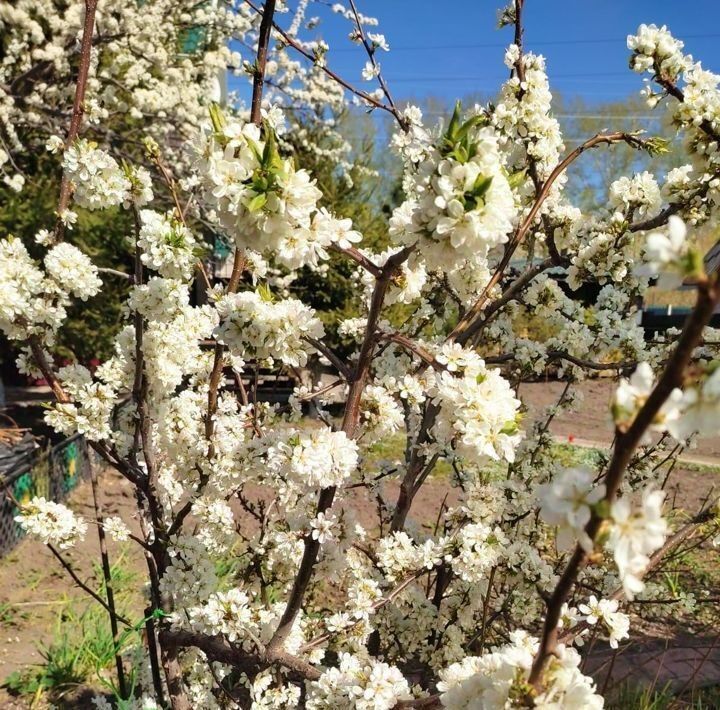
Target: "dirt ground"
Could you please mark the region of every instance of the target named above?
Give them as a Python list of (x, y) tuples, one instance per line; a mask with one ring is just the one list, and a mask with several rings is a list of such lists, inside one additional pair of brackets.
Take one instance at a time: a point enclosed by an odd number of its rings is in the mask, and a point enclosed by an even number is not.
[[(86, 594), (73, 585), (52, 555), (42, 544), (26, 539), (0, 562), (0, 609), (10, 609), (12, 614), (0, 615), (0, 684), (11, 672), (41, 662), (38, 646), (51, 640), (58, 621), (58, 612), (71, 598), (82, 606)], [(562, 414), (550, 428), (560, 441), (571, 443), (575, 440), (608, 443), (613, 435), (608, 406), (614, 384), (606, 380), (585, 382), (579, 386), (585, 398), (577, 412)], [(695, 467), (679, 466), (673, 473), (668, 483), (669, 496), (678, 496), (678, 502), (688, 510), (695, 510), (718, 480), (717, 474)], [(450, 506), (458, 500), (455, 491), (443, 480), (429, 480), (421, 490), (411, 509), (410, 520), (425, 527), (433, 527), (443, 500)], [(101, 478), (106, 515), (118, 515), (137, 529), (135, 502), (129, 485), (116, 473), (108, 471)], [(528, 423), (545, 407), (556, 402), (563, 388), (562, 382), (523, 384), (521, 395), (528, 405)], [(93, 580), (93, 562), (97, 556), (97, 539), (90, 527), (84, 541), (67, 555), (82, 580)], [(347, 500), (361, 523), (373, 527), (377, 520), (377, 503), (362, 492), (356, 492)], [(93, 518), (90, 483), (82, 483), (70, 498), (70, 506), (88, 520)], [(145, 562), (136, 546), (128, 543), (122, 547), (126, 567), (138, 573), (141, 580)], [(720, 462), (720, 438), (703, 441), (692, 453)], [(30, 707), (26, 702), (13, 699), (0, 687), (0, 710), (17, 710)], [(384, 497), (393, 502), (397, 493), (397, 483), (389, 482), (384, 485)], [(120, 547), (110, 541), (110, 554), (114, 557), (120, 553)], [(90, 584), (97, 589), (97, 581)]]
[[(608, 444), (613, 438), (613, 425), (610, 413), (610, 402), (616, 385), (612, 379), (602, 378), (579, 383), (574, 387), (581, 397), (575, 409), (570, 412), (564, 412), (552, 422), (550, 429), (559, 439), (572, 444), (574, 440), (578, 440)], [(546, 382), (523, 383), (520, 388), (520, 396), (528, 408), (527, 419), (531, 421), (546, 407), (556, 404), (565, 386), (563, 382), (550, 380)], [(691, 457), (714, 459), (720, 466), (720, 437), (704, 438), (686, 452)]]

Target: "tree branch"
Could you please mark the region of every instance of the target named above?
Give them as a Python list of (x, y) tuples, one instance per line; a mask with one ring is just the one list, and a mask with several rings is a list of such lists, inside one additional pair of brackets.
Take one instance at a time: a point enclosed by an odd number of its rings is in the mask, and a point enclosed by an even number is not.
[[(685, 370), (691, 359), (693, 351), (702, 338), (702, 333), (720, 299), (720, 291), (716, 277), (711, 280), (706, 277), (698, 286), (697, 302), (685, 325), (676, 347), (656, 385), (627, 430), (617, 430), (615, 447), (604, 480), (606, 491), (605, 500), (609, 505), (615, 500), (624, 473), (636, 448), (663, 405), (675, 388), (682, 386)], [(587, 564), (588, 554), (579, 543), (547, 603), (547, 611), (540, 646), (529, 677), (529, 683), (537, 689), (541, 683), (543, 670), (550, 655), (554, 653), (558, 642), (558, 625), (562, 606), (569, 596), (578, 573)], [(588, 536), (595, 541), (604, 519), (594, 512), (585, 529)]]
[[(97, 0), (85, 0), (85, 14), (80, 56), (80, 62), (76, 86), (71, 120), (65, 144), (69, 148), (78, 136), (84, 112), (84, 102), (91, 60), (93, 35), (97, 5)], [(60, 198), (58, 205), (58, 217), (55, 229), (55, 240), (61, 241), (64, 231), (64, 225), (61, 216), (68, 208), (70, 202), (71, 186), (69, 179), (64, 170), (61, 182)]]

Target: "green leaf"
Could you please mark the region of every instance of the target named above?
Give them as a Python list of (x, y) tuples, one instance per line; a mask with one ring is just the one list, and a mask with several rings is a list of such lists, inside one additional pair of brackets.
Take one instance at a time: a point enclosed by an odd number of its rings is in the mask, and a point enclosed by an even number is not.
[(471, 129), (475, 127), (483, 126), (488, 124), (488, 120), (486, 116), (479, 114), (468, 119), (457, 131), (457, 138), (462, 139), (466, 137)]
[(610, 504), (604, 499), (602, 499), (593, 506), (595, 512), (598, 517), (605, 519), (610, 517)]
[(247, 142), (253, 153), (257, 161), (262, 164), (263, 158), (258, 145), (256, 142), (248, 137), (246, 137)]
[(270, 288), (267, 284), (259, 284), (256, 291), (263, 301), (268, 303), (272, 303), (275, 301), (275, 297)]
[(482, 175), (478, 175), (473, 186), (472, 193), (476, 200), (482, 200), (492, 184), (493, 176), (486, 177)]
[(248, 204), (247, 209), (251, 212), (256, 212), (262, 209), (262, 207), (266, 204), (267, 200), (267, 193), (260, 193), (255, 196)]
[(226, 123), (225, 118), (222, 112), (220, 105), (215, 102), (212, 102), (209, 107), (209, 112), (214, 131), (217, 133), (223, 133)]
[(458, 138), (458, 132), (460, 125), (461, 106), (461, 102), (458, 100), (455, 105), (454, 111), (448, 126), (445, 136), (446, 139), (452, 143), (456, 142)]
[(511, 189), (515, 189), (519, 187), (525, 180), (527, 176), (527, 168), (523, 168), (522, 170), (516, 172), (509, 175), (507, 179)]
[(518, 431), (518, 424), (513, 421), (509, 421), (502, 428), (500, 433), (508, 435), (515, 435)]
[(265, 121), (263, 125), (266, 139), (265, 147), (263, 153), (262, 160), (262, 164), (269, 174), (274, 174), (281, 170), (283, 165), (278, 149), (275, 134), (271, 126)]

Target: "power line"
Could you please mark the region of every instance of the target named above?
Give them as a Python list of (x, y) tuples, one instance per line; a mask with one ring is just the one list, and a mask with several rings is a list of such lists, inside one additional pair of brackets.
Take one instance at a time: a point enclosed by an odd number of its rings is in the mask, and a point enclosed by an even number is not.
[[(585, 114), (561, 113), (555, 113), (552, 117), (566, 119), (592, 119), (613, 121), (616, 120), (646, 120), (659, 121), (663, 119), (663, 116), (646, 115), (648, 116), (639, 115)], [(423, 116), (449, 116), (451, 112), (449, 108), (446, 112), (440, 111), (433, 111), (423, 112)]]
[[(412, 45), (395, 47), (391, 45), (390, 52), (440, 50), (460, 50), (494, 48), (506, 48), (510, 42), (501, 43), (487, 43), (460, 45)], [(536, 46), (584, 45), (593, 44), (621, 43), (625, 44), (628, 36), (621, 38), (617, 37), (609, 38), (579, 39), (564, 39), (537, 41), (531, 41), (527, 47), (531, 50)], [(715, 39), (720, 38), (720, 33), (684, 34), (676, 33), (682, 39)], [(331, 48), (330, 53), (351, 52), (356, 52), (358, 47)]]

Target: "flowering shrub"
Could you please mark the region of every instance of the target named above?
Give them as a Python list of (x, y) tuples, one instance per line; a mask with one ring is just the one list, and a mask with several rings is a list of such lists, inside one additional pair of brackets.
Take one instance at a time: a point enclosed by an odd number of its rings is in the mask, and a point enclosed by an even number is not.
[[(7, 337), (24, 345), (19, 367), (44, 374), (57, 399), (45, 418), (60, 433), (78, 432), (136, 488), (142, 535), (138, 539), (118, 517), (97, 522), (110, 536), (142, 545), (148, 562), (149, 624), (137, 697), (122, 699), (124, 707), (240, 707), (275, 708), (528, 707), (601, 708), (604, 700), (581, 666), (580, 651), (590, 629), (614, 647), (629, 634), (631, 601), (652, 591), (652, 577), (672, 526), (654, 453), (671, 461), (677, 443), (716, 432), (720, 405), (720, 370), (706, 325), (720, 298), (717, 274), (706, 274), (691, 238), (693, 226), (714, 220), (720, 169), (714, 147), (720, 138), (718, 79), (687, 57), (665, 28), (643, 26), (628, 42), (633, 70), (650, 72), (658, 88), (647, 99), (670, 110), (693, 164), (671, 172), (661, 186), (650, 173), (621, 177), (609, 186), (607, 209), (585, 215), (564, 197), (565, 169), (585, 151), (622, 143), (655, 155), (665, 144), (659, 139), (618, 132), (598, 134), (568, 153), (554, 117), (544, 59), (512, 43), (505, 56), (511, 75), (494, 106), (457, 107), (447, 126), (429, 127), (416, 107), (396, 108), (375, 56), (389, 45), (352, 3), (332, 7), (352, 22), (352, 36), (368, 53), (363, 79), (380, 83), (379, 94), (357, 90), (341, 79), (322, 100), (338, 101), (344, 88), (398, 122), (392, 144), (403, 167), (404, 200), (389, 219), (390, 248), (380, 255), (367, 250), (352, 224), (321, 207), (322, 188), (281, 146), (282, 110), (262, 102), (264, 77), (280, 71), (267, 60), (271, 35), (282, 39), (283, 71), (290, 72), (292, 49), (312, 61), (306, 79), (338, 80), (326, 67), (326, 48), (295, 39), (309, 3), (300, 1), (289, 30), (273, 29), (275, 1), (259, 9), (218, 16), (230, 25), (259, 22), (251, 116), (211, 106), (205, 120), (187, 126), (192, 139), (172, 148), (182, 180), (174, 181), (160, 160), (162, 135), (145, 142), (156, 170), (127, 165), (111, 150), (74, 135), (52, 148), (64, 151), (64, 179), (56, 227), (38, 236), (47, 255), (37, 263), (15, 239), (0, 243), (0, 326)], [(118, 273), (101, 273), (88, 256), (62, 240), (72, 198), (78, 207), (127, 209), (134, 219), (135, 269), (114, 355), (92, 374), (79, 364), (55, 369), (51, 352), (70, 303), (90, 297)], [(570, 390), (536, 423), (525, 416), (517, 385), (554, 364), (570, 384), (597, 370), (624, 373), (612, 405), (617, 438), (602, 468), (563, 468), (555, 460), (548, 424), (559, 408), (572, 406)], [(355, 263), (362, 316), (336, 324), (358, 347), (346, 361), (328, 348), (323, 324), (309, 306), (262, 281), (269, 264), (284, 266), (290, 283), (301, 267), (325, 270), (330, 251)], [(683, 333), (647, 343), (637, 322), (637, 298), (659, 273), (695, 280), (698, 300)], [(256, 385), (259, 367), (278, 373), (322, 356), (338, 373), (333, 385), (296, 388), (287, 406), (259, 402)], [(86, 532), (86, 524), (64, 507), (37, 498), (24, 507), (18, 522), (54, 548), (65, 549)], [(202, 265), (200, 220), (225, 234), (236, 251), (229, 283), (211, 285)], [(440, 463), (450, 469), (457, 502), (439, 504), (434, 529), (413, 518), (413, 500)], [(117, 96), (100, 91), (106, 67), (91, 71), (91, 123), (118, 109)], [(518, 323), (526, 310), (556, 326), (544, 343), (529, 338)], [(371, 456), (371, 446), (399, 436), (404, 440), (403, 458), (387, 466)], [(559, 286), (563, 278), (571, 288), (594, 282), (602, 287), (594, 304), (582, 304)], [(378, 501), (376, 518), (363, 521), (352, 515), (357, 494)], [(323, 408), (326, 392), (343, 387), (345, 405), (340, 421)], [(217, 576), (216, 562), (231, 555), (237, 566), (230, 587)], [(701, 510), (678, 535), (713, 521), (714, 506)], [(139, 112), (149, 90), (137, 85), (124, 109)], [(522, 0), (501, 15), (520, 32)], [(85, 32), (78, 92), (93, 54)], [(321, 421), (303, 421), (302, 406), (313, 399)], [(168, 212), (155, 196), (169, 192), (175, 206)], [(196, 279), (204, 299), (197, 305), (189, 298)], [(41, 102), (61, 99), (47, 86)], [(175, 81), (198, 80), (190, 68)], [(90, 29), (96, 7), (87, 0)], [(519, 272), (510, 263), (525, 254)]]

